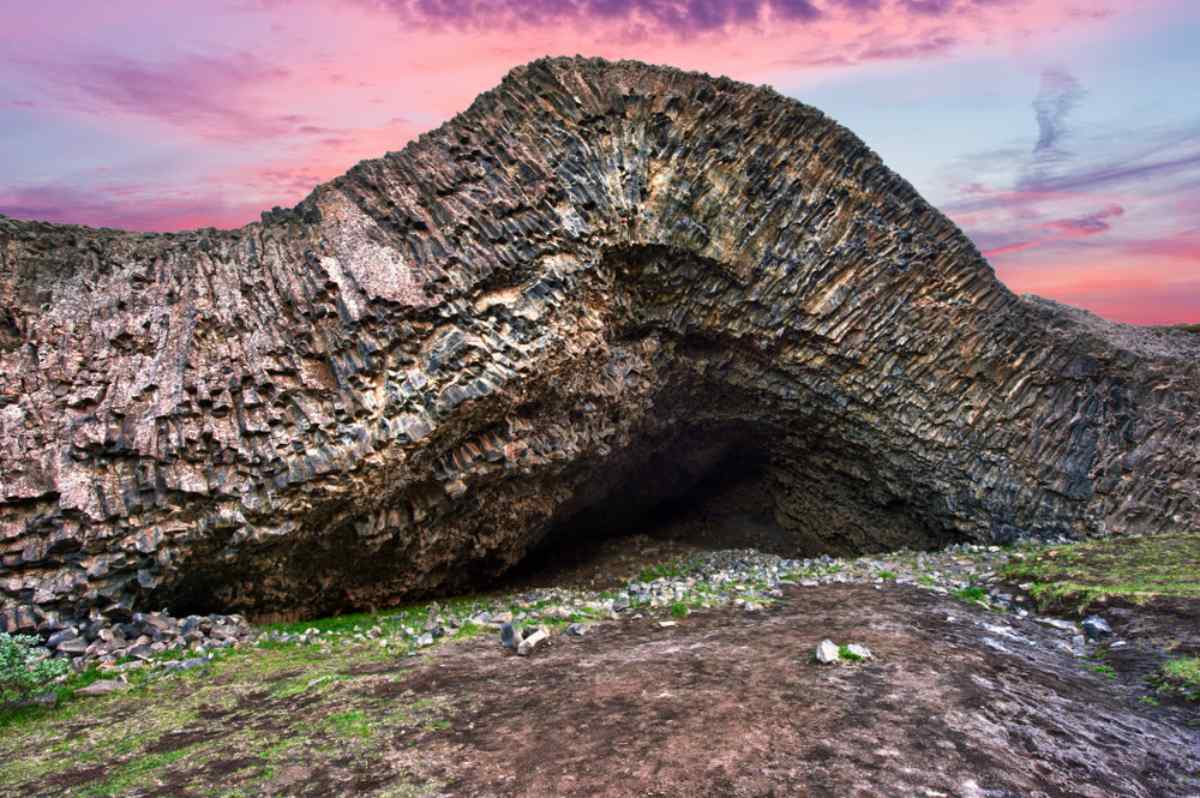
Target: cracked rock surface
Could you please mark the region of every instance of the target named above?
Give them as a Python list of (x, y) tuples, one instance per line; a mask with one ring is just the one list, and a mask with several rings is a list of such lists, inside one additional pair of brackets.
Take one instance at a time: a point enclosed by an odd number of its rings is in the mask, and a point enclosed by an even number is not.
[(763, 88), (636, 63), (559, 58), (520, 67), (442, 128), (317, 188), (302, 204), (237, 230), (144, 235), (0, 218), (0, 629), (54, 631), (69, 619), (167, 607), (176, 613), (239, 612), (260, 620), (378, 606), (499, 575), (547, 536), (569, 533), (573, 520), (615, 524), (688, 492), (715, 470), (746, 470), (736, 503), (811, 552), (1172, 530), (1200, 524), (1200, 337), (1181, 331), (1113, 325), (1082, 311), (1006, 291), (971, 242), (852, 134), (815, 110)]

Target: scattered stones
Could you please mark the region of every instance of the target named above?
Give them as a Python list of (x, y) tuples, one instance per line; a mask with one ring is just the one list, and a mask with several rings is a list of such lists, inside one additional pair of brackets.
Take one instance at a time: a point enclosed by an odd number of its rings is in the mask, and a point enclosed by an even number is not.
[(833, 664), (839, 662), (840, 656), (838, 647), (832, 640), (826, 639), (820, 642), (815, 650), (815, 657), (817, 662), (823, 664)]
[(586, 634), (588, 629), (587, 625), (580, 623), (572, 623), (565, 630), (567, 635), (575, 637), (582, 637)]

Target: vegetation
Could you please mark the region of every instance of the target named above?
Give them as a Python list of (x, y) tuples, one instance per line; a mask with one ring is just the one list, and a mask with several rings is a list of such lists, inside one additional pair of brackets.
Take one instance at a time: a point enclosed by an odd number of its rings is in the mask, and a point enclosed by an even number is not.
[(987, 595), (987, 590), (981, 587), (973, 585), (954, 591), (952, 595), (963, 601), (971, 603), (986, 603)]
[(844, 661), (855, 662), (859, 662), (864, 661), (864, 657), (852, 651), (847, 644), (840, 644), (838, 650), (839, 658)]
[[(339, 761), (311, 777), (328, 780), (327, 792), (336, 793), (340, 779), (379, 778), (393, 794), (430, 794), (435, 778), (406, 756), (410, 739), (446, 730), (457, 711), (450, 695), (410, 690), (404, 683), (415, 657), (381, 649), (376, 640), (351, 641), (341, 644), (276, 643), (249, 647), (216, 659), (205, 668), (174, 673), (142, 668), (125, 671), (129, 686), (110, 695), (68, 699), (55, 709), (23, 714), (0, 728), (0, 794), (39, 794), (50, 783), (56, 795), (113, 796), (157, 790), (159, 794), (250, 795), (289, 793), (288, 773), (308, 770), (313, 762)], [(229, 724), (230, 717), (253, 718), (253, 722)], [(225, 785), (212, 793), (213, 784)]]
[(1029, 583), (1029, 592), (1043, 609), (1064, 609), (1082, 612), (1095, 603), (1117, 598), (1140, 604), (1163, 598), (1200, 598), (1200, 533), (1117, 538), (1052, 547), (1035, 552), (1014, 553), (1002, 574), (1014, 582)]
[(1160, 675), (1157, 681), (1160, 691), (1173, 693), (1191, 701), (1200, 702), (1200, 657), (1182, 657), (1168, 660), (1161, 666)]
[(888, 570), (880, 570), (877, 575), (881, 579), (889, 581), (894, 581), (899, 577), (894, 571)]
[(47, 692), (54, 682), (66, 676), (69, 670), (69, 665), (66, 659), (51, 659), (38, 656), (34, 647), (41, 641), (35, 636), (0, 633), (0, 707), (9, 708), (28, 701), (40, 692)]

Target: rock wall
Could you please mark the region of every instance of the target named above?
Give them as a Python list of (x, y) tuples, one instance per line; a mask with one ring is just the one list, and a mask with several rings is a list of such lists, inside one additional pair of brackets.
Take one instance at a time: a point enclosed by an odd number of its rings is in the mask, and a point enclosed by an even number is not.
[(264, 618), (379, 605), (500, 574), (547, 534), (564, 534), (576, 513), (624, 524), (630, 510), (687, 489), (733, 450), (759, 458), (776, 523), (799, 539), (852, 549), (1050, 534), (1127, 534), (1193, 527), (1200, 521), (1200, 335), (1110, 324), (1084, 312), (1008, 292), (969, 240), (852, 134), (815, 110), (766, 89), (637, 63), (563, 59), (525, 65), (440, 129), (318, 188), (301, 204), (238, 230), (151, 235), (0, 219), (0, 627), (53, 629), (62, 619), (168, 606), (180, 612), (222, 609)]

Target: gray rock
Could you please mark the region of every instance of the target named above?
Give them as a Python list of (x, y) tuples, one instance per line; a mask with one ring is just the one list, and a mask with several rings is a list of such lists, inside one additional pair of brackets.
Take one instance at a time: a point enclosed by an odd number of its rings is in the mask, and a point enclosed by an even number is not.
[(832, 640), (826, 639), (817, 645), (815, 652), (815, 656), (818, 663), (825, 664), (832, 664), (839, 661), (839, 652), (838, 647)]
[(529, 656), (536, 648), (547, 640), (549, 636), (547, 631), (543, 628), (539, 628), (531, 634), (523, 638), (517, 649), (518, 656)]
[(522, 641), (522, 636), (520, 630), (511, 623), (507, 622), (501, 625), (500, 634), (500, 642), (503, 647), (510, 650), (516, 649)]
[(103, 695), (124, 689), (127, 686), (123, 682), (116, 680), (109, 680), (105, 679), (94, 682), (76, 691), (77, 695), (94, 696)]
[(575, 637), (583, 637), (587, 632), (587, 625), (580, 623), (571, 623), (566, 629), (566, 634)]
[(86, 639), (79, 637), (71, 637), (60, 642), (57, 647), (57, 651), (64, 654), (77, 655), (83, 654), (87, 651), (89, 644)]
[(1063, 620), (1045, 617), (1037, 617), (1033, 620), (1041, 624), (1067, 632), (1075, 633), (1077, 629), (1076, 625), (1072, 622)]
[(1082, 626), (1085, 634), (1089, 640), (1098, 640), (1109, 637), (1113, 634), (1111, 627), (1102, 617), (1096, 615), (1092, 615), (1085, 618), (1082, 622)]
[(424, 633), (417, 638), (416, 645), (423, 648), (434, 645), (434, 638), (432, 634), (428, 633)]
[(869, 660), (874, 659), (872, 652), (864, 645), (855, 643), (851, 643), (847, 647), (848, 652), (857, 656), (865, 660)]
[(54, 633), (47, 639), (45, 644), (47, 648), (56, 649), (64, 642), (78, 638), (77, 632), (72, 628), (67, 628)]

